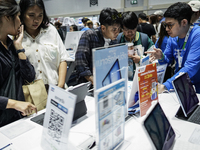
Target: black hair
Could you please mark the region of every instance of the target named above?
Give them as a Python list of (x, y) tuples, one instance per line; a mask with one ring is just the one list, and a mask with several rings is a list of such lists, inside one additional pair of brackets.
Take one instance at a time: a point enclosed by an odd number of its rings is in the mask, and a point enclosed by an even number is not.
[(165, 36), (169, 37), (169, 36), (167, 32), (165, 27), (164, 26), (165, 23), (164, 20), (161, 24), (160, 29), (158, 42), (157, 42), (158, 44), (158, 48), (161, 48), (162, 43)]
[(122, 17), (123, 15), (122, 26), (123, 24), (122, 29), (123, 27), (124, 26), (129, 29), (135, 29), (137, 27), (138, 23), (138, 19), (135, 13), (133, 12), (128, 11), (128, 12), (123, 13)]
[(82, 18), (82, 23), (85, 24), (89, 19), (85, 17)]
[(169, 7), (164, 14), (164, 17), (167, 17), (172, 18), (178, 21), (179, 23), (180, 24), (183, 19), (187, 19), (189, 25), (190, 23), (190, 22), (192, 14), (192, 10), (190, 6), (186, 3), (182, 2), (178, 2), (174, 4)]
[(97, 22), (95, 23), (99, 26), (100, 25), (99, 22)]
[(78, 31), (78, 27), (74, 24), (70, 26), (73, 28), (73, 31)]
[(46, 13), (45, 7), (43, 1), (44, 0), (20, 0), (19, 5), (21, 9), (21, 14), (20, 18), (23, 24), (24, 16), (24, 15), (28, 8), (36, 5), (43, 10), (43, 20), (40, 26), (40, 27), (45, 29), (46, 28), (48, 27), (49, 22), (50, 22), (48, 17)]
[(15, 18), (18, 12), (19, 14), (20, 10), (20, 7), (18, 5), (15, 0), (0, 0), (0, 23), (2, 23), (1, 17), (2, 18), (4, 16), (9, 16), (12, 18), (13, 22)]
[(58, 21), (57, 20), (54, 24), (55, 27), (59, 29), (62, 25), (62, 23)]
[(140, 13), (138, 16), (138, 18), (142, 18), (140, 19), (145, 20), (147, 21), (148, 19), (146, 14), (144, 13)]
[(116, 24), (120, 24), (121, 26), (122, 21), (122, 17), (121, 13), (118, 13), (118, 11), (114, 9), (110, 8), (104, 8), (101, 12), (100, 14), (99, 21), (101, 25), (110, 26)]

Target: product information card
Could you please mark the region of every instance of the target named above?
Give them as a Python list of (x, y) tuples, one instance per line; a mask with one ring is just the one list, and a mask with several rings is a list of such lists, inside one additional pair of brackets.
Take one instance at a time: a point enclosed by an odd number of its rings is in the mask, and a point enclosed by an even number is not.
[(125, 96), (125, 90), (124, 92), (125, 84), (124, 79), (121, 79), (105, 87), (100, 89), (95, 92), (95, 98), (98, 99), (97, 106), (97, 112), (98, 110), (97, 117), (97, 125), (98, 145), (98, 149), (102, 150), (107, 149), (113, 149), (120, 145), (123, 142), (124, 138), (124, 112), (125, 108), (124, 104)]
[(96, 126), (97, 136), (96, 134), (97, 148), (100, 150), (110, 149), (114, 149), (118, 147), (124, 140), (124, 127), (125, 117), (127, 114), (127, 105), (126, 101), (127, 97), (127, 89), (128, 69), (127, 71), (128, 65), (128, 46), (124, 44), (120, 44), (112, 46), (93, 49), (93, 64), (94, 86), (94, 92), (96, 111)]
[(41, 144), (44, 149), (47, 150), (66, 150), (69, 145), (68, 142), (68, 138), (69, 132), (71, 125), (74, 112), (74, 110), (76, 99), (76, 95), (75, 95), (64, 90), (56, 86), (50, 85), (49, 90), (46, 111), (44, 121), (42, 139)]

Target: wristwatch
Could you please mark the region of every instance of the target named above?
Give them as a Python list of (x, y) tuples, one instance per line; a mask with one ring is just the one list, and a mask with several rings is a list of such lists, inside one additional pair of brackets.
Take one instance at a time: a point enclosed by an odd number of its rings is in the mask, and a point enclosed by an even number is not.
[(20, 49), (16, 51), (17, 53), (17, 54), (21, 52), (25, 52), (25, 50), (24, 49)]

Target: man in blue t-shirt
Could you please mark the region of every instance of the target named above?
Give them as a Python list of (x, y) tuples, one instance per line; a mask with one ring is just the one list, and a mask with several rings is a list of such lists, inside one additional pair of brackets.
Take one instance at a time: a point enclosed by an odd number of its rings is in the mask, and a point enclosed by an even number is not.
[(165, 24), (166, 30), (168, 33), (170, 37), (168, 41), (164, 54), (161, 49), (153, 49), (156, 51), (147, 53), (151, 53), (151, 61), (158, 59), (160, 64), (168, 63), (169, 65), (175, 58), (176, 62), (175, 71), (175, 75), (162, 84), (159, 84), (158, 88), (158, 92), (161, 93), (165, 90), (168, 90), (173, 89), (172, 82), (180, 73), (186, 72), (188, 73), (190, 78), (196, 89), (196, 93), (200, 93), (200, 58), (200, 27), (198, 26), (191, 27), (190, 21), (191, 19), (192, 14), (192, 10), (190, 6), (186, 3), (179, 2), (170, 6), (166, 11), (164, 15), (165, 19)]

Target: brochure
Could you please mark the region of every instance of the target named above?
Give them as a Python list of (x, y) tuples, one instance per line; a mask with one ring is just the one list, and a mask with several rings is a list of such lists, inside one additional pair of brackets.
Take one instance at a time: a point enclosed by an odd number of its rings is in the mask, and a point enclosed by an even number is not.
[(96, 113), (96, 117), (97, 137), (97, 149), (102, 150), (109, 149), (113, 149), (117, 147), (123, 142), (124, 138), (124, 128), (125, 118), (124, 114), (126, 105), (124, 105), (125, 97), (125, 79), (121, 79), (117, 81), (99, 89), (95, 91), (95, 95)]
[[(149, 52), (154, 51), (155, 45), (153, 45), (146, 51)], [(150, 55), (152, 54), (148, 54), (146, 55)]]
[(140, 66), (148, 65), (149, 63), (149, 56), (147, 56), (143, 57), (140, 61)]
[(44, 150), (64, 150), (68, 149), (69, 144), (68, 143), (68, 137), (73, 117), (75, 104), (76, 102), (76, 95), (73, 94), (53, 85), (50, 85), (49, 88), (46, 111), (44, 121), (42, 139), (41, 144)]
[(136, 45), (135, 47), (134, 45), (134, 50), (139, 56), (143, 56), (144, 52), (144, 47), (141, 45)]
[(161, 85), (162, 84), (164, 79), (167, 66), (167, 64), (163, 64), (165, 65), (158, 65), (157, 68), (157, 75), (158, 81)]
[(158, 91), (157, 70), (155, 62), (154, 64), (151, 64), (137, 68), (138, 78), (139, 97), (140, 103), (140, 116), (144, 116), (149, 108), (150, 108), (152, 100), (158, 100)]

